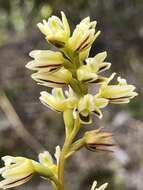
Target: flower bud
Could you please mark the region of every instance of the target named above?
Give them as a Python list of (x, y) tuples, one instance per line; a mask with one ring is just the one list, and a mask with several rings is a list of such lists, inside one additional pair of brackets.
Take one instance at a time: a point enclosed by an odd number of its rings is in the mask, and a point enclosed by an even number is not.
[(65, 61), (65, 60), (62, 55), (62, 53), (58, 52), (56, 52), (48, 50), (33, 50), (35, 51), (31, 51), (30, 54), (31, 57), (35, 59), (34, 60), (29, 62), (29, 63), (25, 66), (29, 69), (41, 72), (55, 71), (61, 67)]
[(72, 75), (71, 72), (66, 69), (62, 68), (61, 69), (52, 73), (46, 72), (39, 72), (32, 74), (32, 78), (36, 81), (38, 82), (38, 84), (46, 86), (53, 88), (60, 87), (62, 87), (69, 84), (70, 80), (72, 79)]
[(55, 175), (57, 171), (57, 167), (54, 163), (53, 159), (51, 155), (48, 151), (45, 151), (39, 154), (39, 160), (40, 164), (41, 164), (45, 167), (49, 169), (50, 169)]
[(111, 153), (114, 149), (115, 145), (113, 141), (112, 134), (112, 133), (107, 132), (103, 132), (102, 129), (104, 128), (99, 128), (99, 129), (91, 131), (86, 132), (83, 138), (84, 138), (84, 140), (86, 148), (92, 151), (111, 151)]
[(48, 151), (45, 151), (39, 154), (39, 161), (43, 166), (48, 167), (50, 166), (48, 165), (53, 165), (53, 159), (51, 155)]
[(54, 155), (56, 160), (56, 164), (54, 164), (54, 161), (51, 155), (48, 151), (45, 151), (39, 154), (39, 160), (40, 164), (46, 168), (46, 169), (50, 171), (56, 176), (57, 176), (58, 170), (57, 166), (58, 166), (60, 154), (61, 150), (60, 151), (60, 146), (58, 146), (60, 145), (56, 146), (55, 154)]
[(106, 82), (101, 86), (100, 91), (99, 93), (101, 97), (106, 98), (111, 102), (109, 103), (119, 104), (128, 103), (133, 97), (137, 96), (137, 94), (135, 91), (134, 93), (135, 87), (134, 85), (128, 85), (125, 79), (123, 79), (119, 77), (117, 78), (118, 82), (118, 84), (116, 85), (108, 85), (108, 83), (112, 80), (115, 75), (115, 73), (113, 73), (110, 78), (109, 78), (107, 82)]
[(4, 167), (0, 169), (0, 173), (4, 179), (0, 183), (0, 188), (5, 189), (10, 188), (21, 185), (22, 184), (30, 180), (35, 172), (33, 165), (31, 160), (23, 157), (19, 157), (5, 156), (6, 157), (2, 157), (2, 159), (5, 163), (5, 167)]
[(73, 34), (70, 38), (68, 42), (68, 48), (72, 50), (73, 51), (77, 52), (81, 52), (87, 50), (91, 46), (95, 39), (99, 36), (100, 32), (99, 30), (96, 34), (95, 31), (96, 21), (92, 22), (90, 22), (90, 18), (88, 17), (84, 19), (80, 22), (80, 24), (76, 26), (76, 28), (73, 33)]
[(62, 12), (61, 11), (62, 20), (60, 20), (57, 16), (53, 16), (48, 19), (48, 22), (44, 20), (43, 19), (43, 23), (38, 23), (37, 25), (40, 30), (46, 37), (47, 41), (48, 41), (52, 44), (59, 48), (60, 48), (64, 47), (67, 42), (70, 35), (70, 30), (68, 22), (66, 17), (64, 13)]

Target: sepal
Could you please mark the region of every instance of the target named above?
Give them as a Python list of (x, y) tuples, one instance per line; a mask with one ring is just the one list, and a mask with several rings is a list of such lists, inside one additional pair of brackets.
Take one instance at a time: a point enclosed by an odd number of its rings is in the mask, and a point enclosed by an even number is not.
[(96, 33), (95, 34), (96, 21), (92, 22), (90, 22), (90, 18), (88, 17), (84, 19), (79, 23), (81, 24), (77, 25), (73, 33), (73, 34), (69, 39), (67, 47), (71, 50), (78, 53), (81, 52), (82, 52), (90, 48), (92, 44), (99, 35), (100, 33), (100, 31), (99, 31)]
[(35, 50), (31, 51), (29, 55), (34, 59), (34, 60), (27, 63), (26, 67), (29, 69), (41, 72), (50, 72), (55, 71), (61, 67), (66, 61), (63, 56), (62, 53), (58, 52), (56, 52), (49, 50)]
[(31, 76), (38, 84), (53, 88), (55, 88), (62, 87), (69, 84), (72, 78), (72, 76), (71, 72), (66, 69), (62, 68), (61, 69), (57, 71), (52, 73), (46, 72), (38, 72), (31, 75)]
[(130, 99), (131, 99), (138, 95), (137, 94), (134, 90), (135, 90), (135, 86), (133, 85), (128, 85), (125, 79), (123, 79), (120, 77), (117, 78), (118, 84), (114, 85), (109, 85), (109, 83), (113, 78), (115, 75), (115, 73), (113, 73), (105, 83), (103, 83), (100, 89), (100, 92), (99, 93), (101, 97), (108, 99), (110, 103), (117, 104), (129, 103)]

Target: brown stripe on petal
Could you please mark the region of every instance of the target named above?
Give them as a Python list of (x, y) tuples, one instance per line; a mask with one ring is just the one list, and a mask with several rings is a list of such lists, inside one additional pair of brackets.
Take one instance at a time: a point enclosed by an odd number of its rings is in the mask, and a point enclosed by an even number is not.
[(49, 39), (47, 38), (50, 43), (54, 45), (58, 48), (61, 48), (65, 46), (65, 43), (60, 41), (58, 41), (54, 39)]
[(56, 68), (53, 68), (49, 69), (49, 72), (51, 72), (59, 70), (61, 68), (54, 67)]
[(115, 100), (119, 100), (131, 98), (133, 96), (121, 96), (123, 97), (113, 98), (108, 98), (109, 100), (113, 100), (114, 101)]
[(65, 85), (65, 83), (57, 82), (44, 79), (36, 78), (36, 80), (40, 80), (37, 82), (44, 82), (56, 84), (63, 85)]
[(67, 56), (69, 55), (67, 55), (63, 52), (61, 52), (64, 58), (71, 62), (72, 62), (70, 57)]
[(113, 144), (114, 145), (110, 144), (104, 144), (106, 145), (102, 144), (86, 144), (85, 146), (88, 150), (96, 152), (94, 151), (101, 151), (114, 152), (115, 145)]
[(98, 146), (106, 146), (104, 147), (108, 146), (106, 147), (110, 146), (108, 147), (115, 146), (115, 144), (113, 143), (100, 143), (92, 144), (92, 143), (89, 145), (93, 146), (91, 145)]
[(82, 51), (83, 49), (88, 48), (88, 47), (90, 43), (90, 42), (87, 43), (83, 45), (85, 46), (81, 46), (81, 48), (77, 51)]
[(103, 70), (107, 67), (109, 66), (107, 65), (105, 65), (99, 68), (100, 73), (102, 70)]
[(79, 45), (76, 49), (75, 51), (79, 51), (84, 44), (86, 43), (90, 36), (90, 34), (84, 39), (85, 40), (80, 43), (82, 44), (79, 44)]
[(93, 80), (89, 83), (100, 83), (105, 81), (105, 79), (103, 78), (99, 78), (95, 80)]
[(51, 64), (49, 65), (44, 65), (36, 66), (34, 67), (38, 69), (43, 68), (56, 67), (56, 68), (62, 65), (60, 64)]
[(2, 188), (5, 189), (18, 186), (24, 183), (25, 183), (31, 179), (33, 175), (33, 173), (29, 174), (29, 175), (25, 177), (12, 182), (7, 184)]
[(101, 113), (96, 110), (95, 110), (91, 112), (93, 112), (93, 113), (100, 117), (101, 115)]
[(115, 150), (116, 146), (112, 145), (114, 146), (107, 146), (97, 145), (96, 147), (96, 151), (104, 151), (113, 153)]
[(91, 81), (95, 79), (91, 78), (88, 78), (90, 79), (83, 79), (82, 82), (93, 82)]

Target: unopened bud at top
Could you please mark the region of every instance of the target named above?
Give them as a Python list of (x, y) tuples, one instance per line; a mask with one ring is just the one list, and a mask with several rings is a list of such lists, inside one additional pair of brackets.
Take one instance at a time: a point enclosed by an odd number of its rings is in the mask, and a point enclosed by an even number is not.
[(99, 30), (97, 33), (95, 33), (96, 21), (90, 22), (90, 18), (88, 17), (84, 19), (79, 23), (81, 24), (77, 25), (74, 31), (72, 36), (70, 38), (68, 42), (68, 48), (72, 50), (73, 51), (77, 52), (81, 52), (86, 50), (91, 47), (91, 46), (95, 39), (99, 36), (100, 32)]
[(48, 41), (52, 44), (59, 48), (60, 48), (64, 47), (67, 42), (70, 35), (70, 28), (66, 17), (64, 13), (62, 11), (61, 13), (62, 19), (58, 18), (57, 16), (53, 16), (48, 19), (48, 21), (44, 20), (43, 19), (43, 23), (38, 23), (37, 25), (40, 30), (46, 37), (47, 41)]

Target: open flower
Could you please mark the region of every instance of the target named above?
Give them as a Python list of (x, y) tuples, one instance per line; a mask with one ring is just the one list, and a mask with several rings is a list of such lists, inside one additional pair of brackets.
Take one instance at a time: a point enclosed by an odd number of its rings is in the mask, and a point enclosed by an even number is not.
[(100, 32), (99, 30), (97, 33), (95, 33), (96, 21), (90, 22), (90, 17), (88, 17), (84, 19), (78, 24), (80, 25), (77, 25), (73, 33), (68, 42), (68, 48), (72, 50), (73, 51), (77, 52), (81, 52), (86, 50), (91, 47), (91, 46), (95, 39), (99, 36)]
[(94, 181), (92, 185), (91, 190), (105, 190), (108, 185), (108, 183), (104, 183), (104, 184), (97, 188), (97, 181)]
[(92, 151), (107, 151), (112, 152), (114, 150), (115, 144), (112, 137), (112, 133), (102, 131), (103, 129), (102, 127), (100, 128), (99, 129), (86, 132), (83, 138), (84, 138), (84, 140), (86, 148)]
[(62, 12), (61, 11), (62, 20), (57, 17), (58, 16), (53, 16), (48, 19), (48, 21), (44, 20), (43, 19), (43, 23), (38, 23), (37, 25), (40, 30), (46, 37), (47, 41), (48, 41), (54, 45), (59, 48), (64, 47), (64, 46), (68, 40), (68, 39), (70, 35), (70, 28), (66, 17), (64, 13)]
[(103, 53), (98, 53), (95, 57), (91, 58), (88, 58), (84, 61), (86, 61), (86, 65), (82, 65), (77, 71), (77, 76), (79, 81), (95, 83), (100, 83), (106, 80), (106, 78), (104, 77), (99, 76), (98, 73), (99, 73), (106, 70), (110, 68), (111, 64), (112, 63), (104, 62), (104, 61), (107, 55), (107, 53), (105, 52), (101, 52)]
[(25, 66), (29, 69), (41, 72), (48, 72), (55, 71), (61, 67), (62, 65), (63, 67), (64, 62), (65, 62), (67, 61), (63, 58), (62, 53), (58, 52), (56, 52), (48, 50), (33, 50), (35, 51), (31, 51), (29, 55), (33, 58), (34, 58), (34, 60), (29, 62), (29, 63)]
[(62, 87), (69, 84), (72, 77), (72, 76), (71, 72), (66, 69), (62, 68), (59, 70), (51, 73), (47, 72), (39, 72), (32, 74), (32, 78), (36, 81), (38, 82), (38, 84), (46, 86), (51, 87), (51, 88)]
[(35, 171), (31, 160), (23, 157), (15, 157), (9, 156), (5, 156), (1, 158), (4, 161), (5, 165), (4, 167), (0, 169), (0, 173), (4, 179), (0, 183), (0, 188), (5, 189), (13, 187), (18, 186), (30, 180), (32, 177)]
[(99, 91), (100, 96), (109, 100), (111, 104), (112, 103), (117, 104), (129, 103), (130, 99), (131, 99), (138, 95), (137, 94), (135, 91), (134, 93), (135, 87), (134, 85), (128, 85), (125, 79), (123, 79), (120, 77), (117, 78), (118, 82), (118, 84), (114, 85), (108, 85), (109, 82), (114, 78), (115, 74), (114, 72), (107, 81), (108, 82), (103, 83), (103, 84), (100, 89), (100, 93)]
[(40, 100), (43, 104), (51, 109), (55, 110), (59, 112), (63, 112), (68, 109), (73, 109), (75, 106), (77, 102), (76, 96), (75, 98), (74, 96), (68, 97), (66, 98), (61, 88), (55, 88), (52, 90), (52, 94), (49, 93), (44, 91), (42, 92), (41, 93)]
[(109, 100), (102, 98), (98, 98), (97, 96), (93, 96), (90, 94), (88, 94), (86, 95), (80, 99), (78, 105), (77, 109), (79, 113), (79, 115), (81, 122), (87, 124), (92, 122), (91, 115), (92, 113), (99, 117), (100, 118), (102, 118), (102, 113), (100, 109), (101, 108), (105, 107), (106, 105), (107, 107), (108, 101)]

